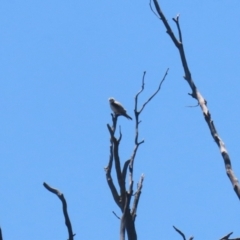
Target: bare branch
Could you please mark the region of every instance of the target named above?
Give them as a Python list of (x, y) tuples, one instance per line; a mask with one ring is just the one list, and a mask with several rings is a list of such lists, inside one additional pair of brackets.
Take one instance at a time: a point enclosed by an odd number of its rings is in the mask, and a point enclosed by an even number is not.
[(122, 187), (122, 176), (121, 167), (119, 155), (119, 150), (118, 152), (119, 146), (119, 142), (115, 140), (113, 142), (114, 149), (113, 154), (114, 154), (115, 168), (117, 176), (118, 182), (120, 187)]
[(118, 143), (119, 145), (122, 138), (121, 127), (121, 126), (119, 126), (119, 136), (120, 134), (118, 141)]
[(105, 168), (106, 173), (106, 177), (108, 185), (111, 191), (113, 198), (115, 202), (119, 207), (120, 209), (121, 207), (120, 200), (120, 196), (119, 196), (116, 188), (114, 184), (111, 176), (111, 172), (109, 168)]
[[(211, 115), (207, 107), (207, 102), (198, 90), (191, 76), (190, 70), (189, 70), (184, 50), (182, 40), (181, 42), (177, 41), (177, 40), (162, 11), (161, 10), (157, 0), (153, 0), (156, 9), (169, 35), (179, 52), (182, 64), (185, 74), (184, 78), (188, 83), (192, 91), (191, 96), (197, 100), (200, 106), (203, 113), (204, 118), (209, 128), (211, 134), (214, 140), (218, 146), (219, 148), (224, 161), (225, 167), (226, 172), (239, 199), (240, 199), (240, 186), (238, 180), (235, 176), (234, 172), (233, 172), (229, 155), (223, 141), (221, 139), (217, 132), (212, 119), (211, 120)], [(179, 17), (173, 20), (176, 24), (179, 32), (180, 39), (182, 39), (180, 26), (179, 23)]]
[(179, 22), (179, 20), (180, 14), (178, 14), (175, 19), (174, 17), (173, 20), (177, 25), (179, 35), (179, 39), (182, 44), (182, 36), (180, 27)]
[(50, 187), (48, 184), (44, 182), (43, 184), (46, 189), (55, 194), (58, 196), (62, 203), (64, 218), (65, 216), (65, 223), (67, 227), (69, 236), (69, 240), (73, 240), (75, 235), (77, 234), (73, 234), (71, 223), (68, 215), (67, 208), (67, 203), (65, 199), (63, 194), (57, 189)]
[(221, 238), (220, 240), (228, 240), (230, 236), (231, 236), (233, 232), (230, 232), (230, 233)]
[[(131, 157), (130, 164), (129, 165), (129, 169), (130, 173), (134, 173), (133, 172), (134, 159), (135, 159), (138, 148), (143, 142), (144, 144), (144, 140), (142, 140), (142, 141), (138, 143), (136, 139), (135, 143), (136, 141), (135, 149), (134, 147), (133, 153)], [(138, 129), (135, 131), (138, 132)]]
[(139, 112), (139, 114), (143, 111), (144, 107), (149, 103), (156, 94), (160, 91), (162, 83), (163, 83), (168, 73), (169, 69), (169, 67), (166, 71), (164, 76), (160, 83), (158, 88), (155, 92), (143, 105)]
[(112, 113), (111, 113), (113, 125), (112, 127), (113, 135), (115, 132), (117, 123), (118, 115), (116, 115)]
[(120, 221), (121, 218), (113, 211), (112, 212)]
[(151, 11), (155, 14), (153, 15), (157, 15), (155, 16), (160, 19), (156, 12), (153, 10), (151, 0), (150, 0), (149, 4)]
[[(185, 72), (185, 78), (191, 79), (191, 75), (189, 70), (188, 67), (184, 51), (182, 42), (178, 41), (173, 32), (164, 15), (160, 8), (160, 7), (157, 0), (153, 0), (155, 7), (160, 17), (160, 18), (163, 22), (163, 23), (167, 30), (167, 32), (175, 45), (179, 50), (180, 55)], [(179, 18), (176, 18), (175, 21), (175, 23), (178, 22)], [(179, 32), (181, 32), (180, 27), (179, 28)], [(181, 52), (180, 50), (181, 48)], [(194, 87), (193, 85), (192, 87)]]
[(230, 232), (230, 233), (219, 239), (220, 240), (240, 240), (240, 238), (230, 238), (232, 239), (228, 238), (234, 233), (232, 232)]
[(142, 79), (142, 87), (140, 91), (136, 94), (135, 99), (135, 109), (137, 109), (138, 97), (143, 91), (144, 89), (145, 81), (144, 83), (146, 72), (147, 71), (144, 71)]
[(184, 240), (186, 240), (185, 235), (178, 229), (174, 226), (172, 227), (182, 236)]
[[(113, 143), (112, 138), (111, 136), (110, 143), (110, 152), (108, 166), (104, 168), (106, 172), (107, 171), (110, 171), (111, 173), (113, 158), (113, 146), (112, 141)], [(107, 126), (110, 133), (110, 135), (112, 131), (110, 126), (108, 124)]]
[(116, 188), (114, 184), (112, 179), (110, 170), (108, 168), (106, 172), (106, 177), (108, 185), (112, 194), (113, 198), (115, 202), (121, 210), (122, 207), (120, 203), (120, 196), (119, 196)]
[(137, 191), (136, 191), (133, 204), (131, 214), (133, 218), (133, 221), (135, 221), (136, 215), (138, 204), (140, 197), (141, 193), (142, 185), (144, 178), (144, 176), (143, 173), (140, 179), (137, 187)]
[(159, 14), (160, 19), (162, 20), (167, 30), (167, 32), (171, 38), (177, 48), (180, 44), (178, 40), (177, 40), (175, 36), (164, 15), (161, 10), (161, 9), (157, 1), (158, 0), (153, 0), (154, 4), (158, 14)]
[(127, 160), (124, 165), (122, 172), (122, 177), (125, 181), (126, 178), (127, 168), (130, 162), (130, 160)]
[(114, 133), (116, 128), (117, 120), (117, 116), (112, 114), (112, 119), (113, 125), (111, 128), (109, 124), (107, 124), (107, 126), (111, 137), (110, 140), (110, 153), (108, 166), (106, 167), (105, 168), (107, 182), (111, 192), (114, 200), (116, 204), (117, 204), (120, 209), (122, 208), (120, 199), (121, 199), (113, 182), (111, 174), (112, 166), (114, 155), (114, 146), (113, 148), (114, 142), (117, 142), (116, 138), (114, 137)]
[(3, 240), (1, 227), (0, 229), (0, 240)]

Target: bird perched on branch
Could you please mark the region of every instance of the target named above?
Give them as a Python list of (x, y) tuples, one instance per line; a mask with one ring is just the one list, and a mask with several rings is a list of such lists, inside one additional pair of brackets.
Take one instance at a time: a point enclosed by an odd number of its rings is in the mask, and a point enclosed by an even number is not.
[(132, 120), (132, 118), (127, 114), (125, 109), (124, 108), (121, 104), (122, 103), (117, 102), (114, 98), (109, 98), (109, 100), (110, 106), (112, 110), (115, 114), (116, 115), (121, 115), (126, 117), (127, 118)]

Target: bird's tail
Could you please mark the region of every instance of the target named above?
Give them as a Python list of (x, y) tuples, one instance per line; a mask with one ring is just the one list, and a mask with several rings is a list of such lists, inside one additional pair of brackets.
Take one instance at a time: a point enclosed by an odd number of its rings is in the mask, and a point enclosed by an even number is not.
[(125, 114), (125, 117), (131, 120), (133, 119), (127, 114)]

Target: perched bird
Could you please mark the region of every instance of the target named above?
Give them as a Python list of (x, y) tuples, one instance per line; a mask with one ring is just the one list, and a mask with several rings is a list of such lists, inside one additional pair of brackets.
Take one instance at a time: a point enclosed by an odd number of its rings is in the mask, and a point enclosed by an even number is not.
[(109, 100), (110, 106), (112, 110), (115, 114), (116, 115), (121, 115), (126, 117), (127, 118), (132, 120), (132, 118), (127, 114), (125, 109), (124, 108), (121, 104), (122, 103), (117, 102), (114, 98), (109, 98)]

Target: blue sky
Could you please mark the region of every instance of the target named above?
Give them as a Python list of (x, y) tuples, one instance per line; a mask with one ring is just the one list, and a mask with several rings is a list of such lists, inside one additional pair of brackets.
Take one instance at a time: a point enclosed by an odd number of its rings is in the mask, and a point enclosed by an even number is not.
[[(120, 101), (133, 117), (134, 96), (140, 90), (143, 71), (147, 71), (145, 90), (140, 99), (141, 104), (155, 91), (167, 68), (171, 68), (161, 91), (146, 108), (141, 116), (140, 138), (146, 141), (139, 149), (135, 164), (134, 178), (136, 183), (144, 172), (145, 178), (136, 221), (136, 227), (139, 239), (182, 239), (172, 228), (173, 224), (189, 236), (194, 235), (196, 239), (217, 239), (233, 230), (235, 238), (240, 236), (239, 226), (240, 218), (239, 201), (226, 175), (222, 158), (216, 145), (212, 139), (199, 107), (193, 108), (186, 107), (196, 105), (195, 100), (188, 96), (190, 90), (185, 80), (178, 53), (161, 23), (150, 10), (148, 1), (44, 1), (13, 1), (0, 3), (0, 143), (1, 160), (0, 165), (0, 222), (4, 239), (68, 239), (59, 199), (44, 189), (41, 183), (46, 182), (62, 191), (67, 199), (69, 213), (76, 239), (101, 239), (110, 240), (119, 238), (119, 221), (111, 212), (120, 213), (112, 198), (105, 179), (104, 167), (108, 163), (109, 149), (109, 136), (106, 125), (111, 122), (110, 110), (107, 98), (114, 97)], [(239, 43), (240, 37), (239, 1), (184, 1), (160, 1), (161, 6), (172, 27), (176, 29), (171, 19), (179, 12), (186, 54), (193, 78), (200, 91), (206, 99), (216, 127), (229, 152), (235, 174), (240, 177), (239, 146), (240, 130), (239, 123), (240, 115), (238, 98), (240, 91)], [(123, 136), (120, 152), (122, 161), (128, 159), (132, 152), (134, 144), (134, 122), (119, 118)]]

